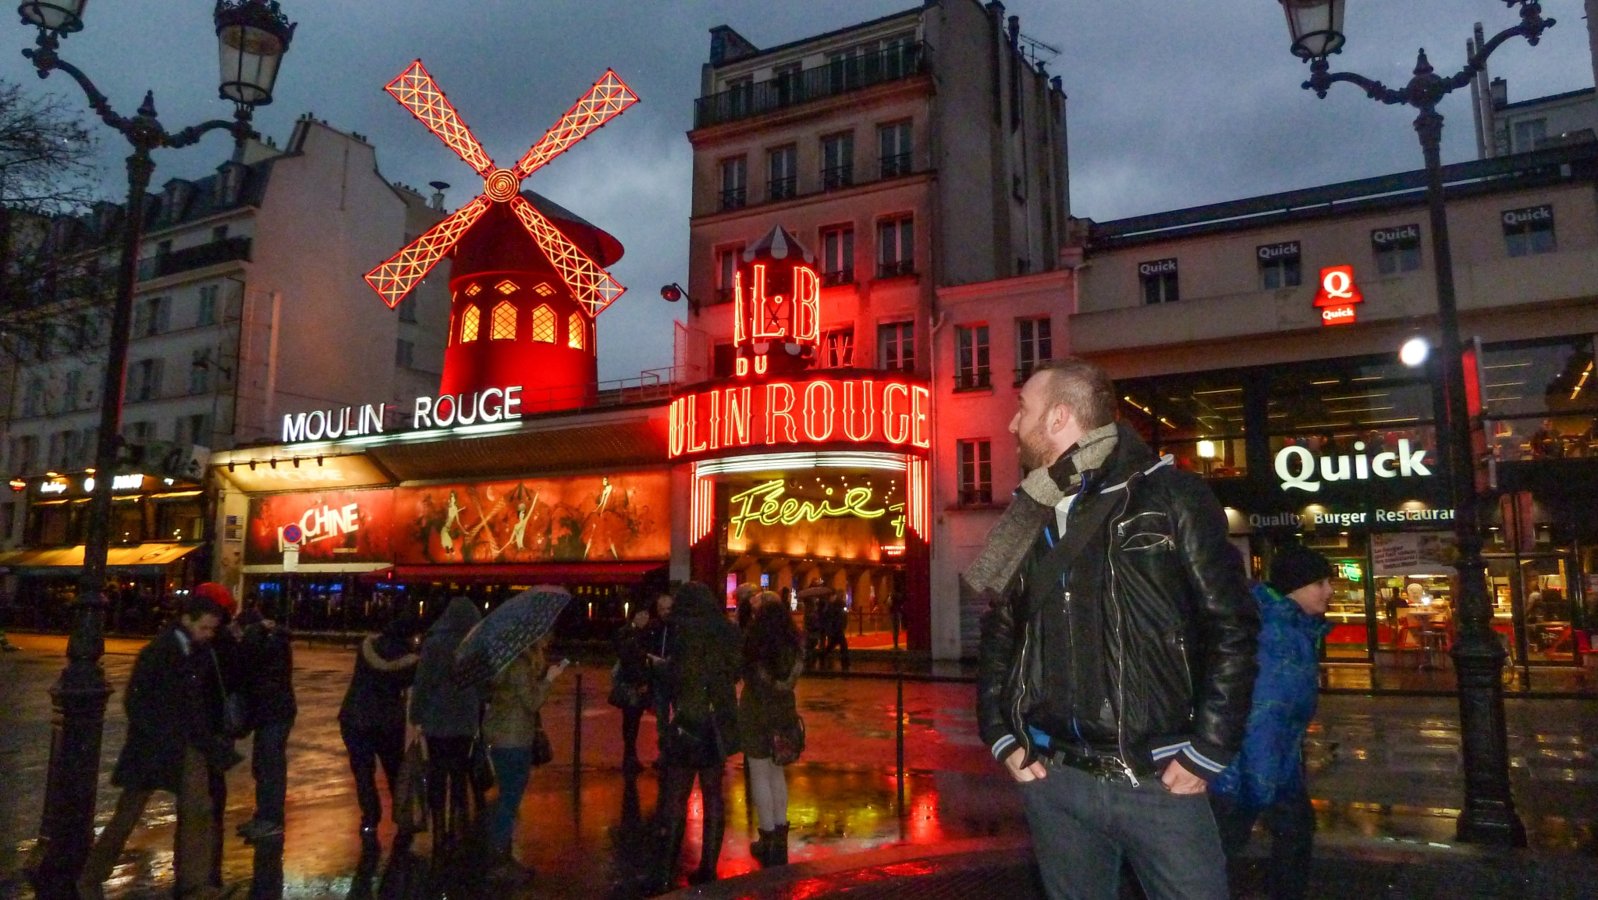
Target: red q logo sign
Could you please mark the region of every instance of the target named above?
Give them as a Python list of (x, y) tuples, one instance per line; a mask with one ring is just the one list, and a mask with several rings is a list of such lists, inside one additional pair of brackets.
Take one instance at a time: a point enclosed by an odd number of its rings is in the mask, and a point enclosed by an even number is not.
[(1323, 268), (1320, 274), (1320, 288), (1313, 305), (1321, 309), (1322, 325), (1352, 325), (1356, 320), (1355, 305), (1363, 302), (1363, 296), (1355, 282), (1352, 265), (1343, 265)]

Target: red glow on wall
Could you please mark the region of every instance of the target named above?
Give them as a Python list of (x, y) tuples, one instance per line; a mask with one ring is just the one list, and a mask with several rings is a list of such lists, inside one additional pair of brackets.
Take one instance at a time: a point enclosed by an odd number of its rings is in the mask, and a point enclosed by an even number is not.
[(364, 277), (389, 307), (395, 307), (459, 241), (463, 233), (481, 217), (491, 203), (508, 203), (590, 316), (596, 316), (623, 292), (623, 287), (519, 196), (520, 181), (639, 100), (637, 96), (609, 69), (511, 169), (498, 169), (418, 59), (386, 86), (389, 93), (484, 179), (484, 193), (445, 219)]
[(773, 381), (760, 384), (728, 384), (677, 397), (669, 407), (668, 458), (693, 457), (726, 450), (815, 447), (825, 445), (883, 445), (900, 451), (923, 452), (930, 450), (930, 391), (926, 385), (886, 379), (818, 377), (802, 381)]

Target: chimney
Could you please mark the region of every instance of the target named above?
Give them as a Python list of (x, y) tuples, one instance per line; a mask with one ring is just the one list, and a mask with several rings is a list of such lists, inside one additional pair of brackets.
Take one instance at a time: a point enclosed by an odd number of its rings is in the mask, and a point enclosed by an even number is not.
[(445, 191), (451, 186), (449, 184), (441, 181), (433, 181), (428, 184), (435, 190), (430, 199), (429, 208), (435, 210), (442, 211), (444, 208)]
[(1489, 90), (1492, 103), (1495, 109), (1500, 108), (1508, 104), (1507, 89), (1507, 81), (1502, 77), (1497, 77), (1492, 79), (1489, 85)]

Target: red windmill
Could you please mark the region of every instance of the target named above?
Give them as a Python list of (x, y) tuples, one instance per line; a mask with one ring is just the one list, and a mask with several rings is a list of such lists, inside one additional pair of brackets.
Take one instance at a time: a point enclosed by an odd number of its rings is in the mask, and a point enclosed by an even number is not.
[[(385, 89), (485, 180), (483, 192), (364, 276), (388, 306), (395, 307), (446, 255), (457, 254), (451, 281), (452, 313), (441, 392), (474, 392), (491, 386), (524, 386), (523, 408), (546, 409), (577, 405), (593, 390), (595, 359), (593, 320), (626, 290), (603, 268), (621, 256), (621, 246), (609, 235), (545, 200), (536, 206), (520, 189), (523, 180), (639, 100), (610, 69), (510, 168), (497, 167), (418, 59), (387, 85)], [(486, 216), (485, 226), (467, 235)], [(558, 389), (541, 396), (537, 388)]]

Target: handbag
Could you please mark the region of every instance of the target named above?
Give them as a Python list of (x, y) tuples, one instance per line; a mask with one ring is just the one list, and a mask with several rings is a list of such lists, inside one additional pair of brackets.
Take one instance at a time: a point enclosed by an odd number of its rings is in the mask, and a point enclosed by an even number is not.
[(391, 817), (398, 830), (403, 833), (421, 833), (427, 831), (428, 821), (426, 778), (426, 762), (424, 746), (420, 737), (416, 737), (409, 744), (403, 756), (392, 802)]
[(485, 793), (494, 787), (496, 782), (494, 768), (484, 741), (480, 735), (474, 740), (470, 756), (470, 782), (474, 790), (480, 793)]
[(551, 742), (541, 723), (541, 718), (535, 725), (535, 730), (531, 747), (531, 760), (534, 767), (543, 766), (553, 761), (554, 755)]
[(797, 761), (805, 750), (806, 732), (803, 718), (796, 713), (792, 721), (774, 732), (772, 736), (772, 761), (779, 766), (787, 766)]

